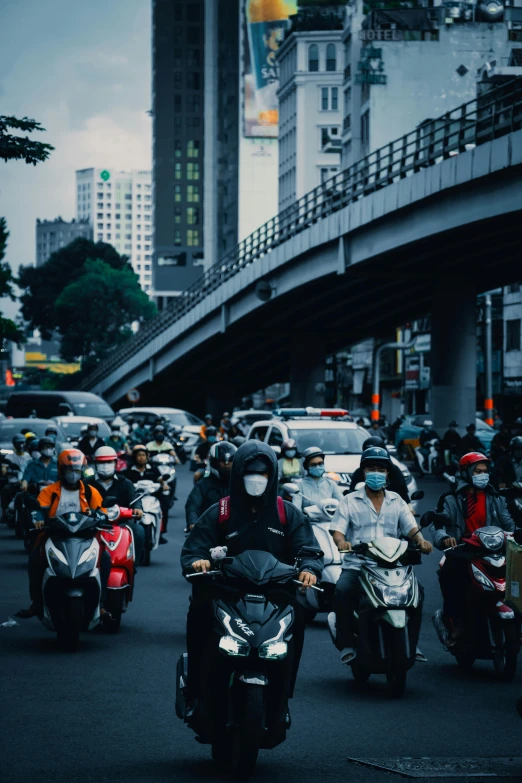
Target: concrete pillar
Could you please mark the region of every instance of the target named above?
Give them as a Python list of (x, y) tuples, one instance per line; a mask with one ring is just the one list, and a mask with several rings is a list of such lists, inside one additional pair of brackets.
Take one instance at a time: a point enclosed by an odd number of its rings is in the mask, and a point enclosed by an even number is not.
[(458, 423), (461, 433), (468, 424), (476, 420), (476, 291), (472, 274), (460, 280), (449, 276), (444, 280), (436, 281), (434, 286), (431, 322), (432, 326), (431, 349), (431, 416), (436, 430), (442, 435), (447, 428), (450, 421), (455, 419)]
[(291, 366), (290, 397), (292, 406), (302, 406), (325, 407), (325, 373), (326, 351), (323, 343), (315, 338), (304, 337), (298, 342), (292, 341), (291, 350)]

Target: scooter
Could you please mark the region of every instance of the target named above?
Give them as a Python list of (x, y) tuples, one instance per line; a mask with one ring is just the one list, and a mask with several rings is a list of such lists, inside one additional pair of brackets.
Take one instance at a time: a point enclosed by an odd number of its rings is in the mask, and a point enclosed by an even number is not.
[[(321, 579), (322, 592), (307, 590), (305, 594), (299, 594), (297, 599), (306, 609), (308, 621), (312, 621), (318, 612), (330, 612), (332, 608), (332, 602), (336, 584), (340, 576), (342, 568), (341, 556), (329, 530), (330, 523), (339, 505), (339, 501), (333, 498), (323, 500), (322, 504), (313, 504), (303, 508), (303, 513), (310, 519), (318, 547), (324, 552), (324, 567)], [(301, 494), (305, 497), (297, 483), (291, 482), (283, 484), (282, 490), (289, 496)]]
[[(7, 466), (5, 473), (5, 484), (10, 487), (19, 486), (22, 478), (22, 473), (16, 465), (9, 463)], [(13, 493), (12, 497), (6, 509), (4, 520), (8, 527), (15, 528), (16, 522), (16, 504), (15, 502), (17, 493)]]
[(104, 529), (100, 536), (111, 558), (112, 564), (107, 587), (105, 607), (112, 617), (112, 621), (108, 627), (110, 631), (115, 632), (120, 628), (122, 615), (125, 613), (133, 597), (135, 570), (135, 550), (132, 530), (125, 525), (125, 521), (133, 518), (134, 514), (133, 509), (120, 507), (112, 504), (110, 498), (106, 498), (108, 518), (112, 524), (111, 528)]
[[(366, 682), (372, 674), (385, 674), (388, 695), (393, 698), (401, 697), (405, 689), (408, 671), (412, 668), (417, 659), (416, 641), (411, 630), (412, 615), (417, 611), (420, 603), (419, 587), (412, 566), (420, 563), (420, 551), (416, 545), (393, 537), (380, 537), (369, 543), (356, 544), (351, 551), (343, 553), (345, 558), (356, 558), (361, 560), (359, 578), (361, 586), (361, 597), (354, 621), (356, 640), (356, 657), (350, 665), (354, 679), (360, 683)], [(419, 652), (418, 659), (425, 660)], [(330, 632), (335, 643), (331, 627)]]
[[(422, 475), (430, 474), (435, 475), (439, 472), (442, 467), (443, 460), (441, 460), (441, 444), (439, 439), (433, 439), (426, 442), (423, 447), (419, 446), (415, 448), (415, 457), (418, 469)], [(422, 452), (426, 450), (428, 451), (428, 455)]]
[(246, 551), (235, 557), (226, 557), (226, 548), (220, 546), (211, 552), (214, 568), (205, 574), (186, 574), (187, 578), (216, 584), (216, 596), (213, 602), (214, 632), (208, 640), (202, 656), (201, 671), (201, 697), (194, 710), (187, 711), (186, 692), (188, 682), (187, 655), (181, 655), (177, 667), (176, 714), (195, 732), (200, 743), (211, 744), (213, 760), (229, 765), (235, 779), (246, 780), (253, 774), (260, 749), (271, 749), (284, 742), (289, 726), (288, 701), (292, 672), (294, 610), (292, 606), (300, 563), (303, 558), (320, 557), (323, 553), (311, 548), (304, 548), (299, 552), (294, 566), (279, 562), (272, 554), (255, 550)]
[[(505, 603), (506, 583), (506, 540), (514, 536), (495, 526), (485, 526), (464, 537), (456, 547), (444, 550), (444, 555), (439, 565), (443, 569), (449, 559), (461, 559), (467, 564), (469, 579), (465, 598), (466, 608), (463, 631), (451, 643), (449, 623), (440, 609), (433, 615), (433, 623), (439, 639), (445, 650), (451, 653), (462, 668), (469, 670), (477, 659), (492, 660), (497, 676), (503, 681), (512, 681), (516, 674), (517, 660), (520, 649), (521, 616), (515, 608)], [(444, 514), (434, 514), (432, 520), (435, 527), (439, 529), (444, 526)]]
[(169, 490), (163, 490), (164, 494), (169, 496), (169, 507), (173, 506), (176, 492), (177, 480), (174, 458), (169, 454), (156, 454), (151, 460), (151, 463), (159, 470), (162, 480), (169, 485)]
[[(44, 551), (46, 566), (42, 586), (43, 609), (39, 619), (47, 629), (56, 632), (59, 645), (72, 653), (78, 649), (81, 633), (95, 628), (100, 622), (101, 582), (99, 568), (102, 550), (96, 533), (110, 529), (107, 514), (99, 510), (88, 515), (72, 512), (48, 519), (46, 525), (39, 530), (49, 530), (49, 536), (45, 542)], [(40, 510), (35, 498), (28, 498), (35, 513)]]
[(135, 500), (142, 499), (143, 515), (139, 521), (144, 526), (145, 532), (145, 538), (144, 551), (142, 565), (149, 566), (151, 561), (151, 552), (158, 548), (162, 529), (162, 511), (160, 501), (155, 495), (162, 487), (159, 483), (144, 479), (139, 481), (135, 484), (136, 490), (140, 493)]

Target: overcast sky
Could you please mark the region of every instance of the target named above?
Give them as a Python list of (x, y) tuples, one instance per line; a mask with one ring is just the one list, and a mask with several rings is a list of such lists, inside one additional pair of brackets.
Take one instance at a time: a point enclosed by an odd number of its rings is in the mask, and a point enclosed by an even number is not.
[(21, 162), (0, 163), (0, 215), (6, 217), (10, 234), (6, 258), (14, 268), (35, 261), (35, 218), (52, 219), (59, 215), (70, 220), (75, 214), (75, 170), (95, 166), (120, 169), (151, 168), (151, 120), (146, 113), (151, 108), (151, 5), (149, 0), (0, 0), (0, 114), (38, 119), (46, 129), (46, 133), (33, 134), (36, 139), (50, 143), (56, 148), (49, 160), (34, 167)]

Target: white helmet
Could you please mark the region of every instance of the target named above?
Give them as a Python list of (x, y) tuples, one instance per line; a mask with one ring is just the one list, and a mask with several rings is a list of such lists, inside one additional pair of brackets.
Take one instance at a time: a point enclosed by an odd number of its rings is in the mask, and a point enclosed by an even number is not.
[(113, 447), (106, 446), (98, 448), (94, 454), (94, 462), (99, 463), (108, 462), (117, 460), (117, 454)]

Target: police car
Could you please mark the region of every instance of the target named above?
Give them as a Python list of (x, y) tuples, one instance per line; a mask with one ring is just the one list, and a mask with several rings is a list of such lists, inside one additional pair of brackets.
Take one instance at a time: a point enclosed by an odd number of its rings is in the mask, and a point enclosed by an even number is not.
[[(309, 446), (319, 446), (325, 454), (325, 469), (340, 485), (348, 487), (351, 482), (351, 476), (359, 466), (363, 443), (372, 434), (348, 419), (349, 412), (343, 409), (291, 408), (274, 410), (274, 418), (268, 421), (256, 421), (249, 430), (248, 439), (259, 439), (271, 446), (279, 456), (283, 442), (293, 438), (301, 455)], [(406, 466), (391, 455), (392, 461), (401, 469), (410, 495), (417, 490), (416, 481)]]

